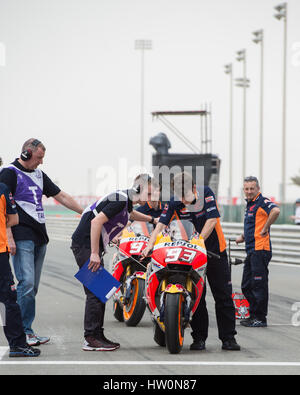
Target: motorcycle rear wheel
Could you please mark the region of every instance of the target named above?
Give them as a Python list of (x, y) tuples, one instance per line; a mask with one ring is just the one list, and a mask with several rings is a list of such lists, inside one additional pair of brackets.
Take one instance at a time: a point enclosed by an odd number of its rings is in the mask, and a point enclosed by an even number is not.
[(122, 308), (117, 300), (116, 299), (113, 303), (113, 314), (116, 319), (120, 322), (122, 322), (124, 321), (123, 312), (123, 308)]
[(168, 351), (172, 354), (176, 354), (180, 352), (182, 348), (183, 344), (184, 336), (184, 296), (180, 293), (176, 294), (166, 294), (165, 307), (165, 317), (164, 321), (165, 325), (165, 332), (166, 344)]
[(162, 329), (161, 329), (157, 323), (158, 322), (153, 321), (154, 339), (154, 340), (159, 346), (164, 347), (166, 346), (166, 343), (165, 334)]

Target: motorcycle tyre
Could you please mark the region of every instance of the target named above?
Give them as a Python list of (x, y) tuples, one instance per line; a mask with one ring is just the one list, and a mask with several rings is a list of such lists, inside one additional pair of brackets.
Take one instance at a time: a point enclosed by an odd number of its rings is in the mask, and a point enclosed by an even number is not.
[(124, 322), (123, 312), (123, 308), (122, 307), (116, 299), (114, 302), (113, 300), (113, 314), (116, 319), (120, 322)]
[(155, 321), (153, 323), (154, 336), (154, 340), (159, 346), (163, 347), (167, 346), (166, 345), (165, 333), (163, 331)]
[(133, 291), (131, 299), (130, 304), (123, 307), (123, 313), (124, 321), (127, 326), (132, 327), (137, 326), (141, 320), (144, 314), (146, 308), (146, 304), (144, 300), (145, 284), (145, 280), (136, 277), (133, 281)]
[(184, 297), (180, 292), (176, 294), (166, 294), (165, 307), (165, 317), (164, 321), (165, 325), (165, 331), (166, 345), (169, 353), (174, 354), (178, 354), (181, 350), (183, 345), (184, 333)]

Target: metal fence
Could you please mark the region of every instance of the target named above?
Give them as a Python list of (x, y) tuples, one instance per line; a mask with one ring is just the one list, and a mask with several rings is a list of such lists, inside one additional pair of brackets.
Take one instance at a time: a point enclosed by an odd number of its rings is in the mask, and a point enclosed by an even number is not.
[[(221, 203), (220, 207), (221, 215), (224, 222), (232, 222), (239, 223), (243, 222), (245, 211), (245, 206), (238, 205), (232, 206), (234, 205), (222, 205)], [(276, 224), (294, 224), (294, 221), (289, 217), (295, 215), (295, 204), (289, 203), (285, 204), (280, 204), (280, 217), (276, 220)]]
[[(273, 256), (272, 261), (274, 262), (291, 263), (300, 264), (300, 226), (292, 225), (273, 225), (271, 228), (271, 239)], [(223, 223), (222, 225), (224, 233), (227, 239), (235, 239), (239, 235), (243, 233), (243, 224), (237, 223)], [(245, 256), (243, 249), (239, 251), (233, 251), (232, 256), (235, 257), (241, 257)], [(234, 246), (234, 250), (237, 248)]]
[[(271, 239), (273, 250), (273, 256), (272, 261), (276, 262), (300, 264), (300, 226), (292, 225), (273, 225), (271, 229)], [(79, 222), (79, 218), (61, 217), (47, 217), (47, 229), (51, 240), (58, 240), (69, 241), (71, 240), (71, 236)], [(222, 225), (225, 236), (227, 240), (234, 239), (243, 232), (243, 224), (239, 223), (232, 223), (224, 222)], [(232, 256), (237, 258), (244, 257), (245, 253), (243, 249), (243, 244), (236, 252), (236, 246), (232, 252)]]

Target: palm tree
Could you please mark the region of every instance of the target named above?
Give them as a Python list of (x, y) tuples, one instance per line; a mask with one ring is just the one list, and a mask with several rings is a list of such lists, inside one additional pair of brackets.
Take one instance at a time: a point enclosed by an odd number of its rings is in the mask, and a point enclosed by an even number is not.
[[(300, 175), (299, 173), (299, 175), (297, 175), (293, 177), (291, 177), (291, 179), (292, 183), (298, 186), (300, 186)], [(300, 170), (299, 172), (300, 173)]]

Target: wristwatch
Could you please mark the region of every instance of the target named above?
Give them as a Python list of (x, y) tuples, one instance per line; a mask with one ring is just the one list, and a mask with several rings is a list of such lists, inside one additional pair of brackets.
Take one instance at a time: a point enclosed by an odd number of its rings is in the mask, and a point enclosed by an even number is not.
[(150, 221), (149, 222), (150, 224), (154, 224), (154, 222), (155, 218), (152, 216)]

